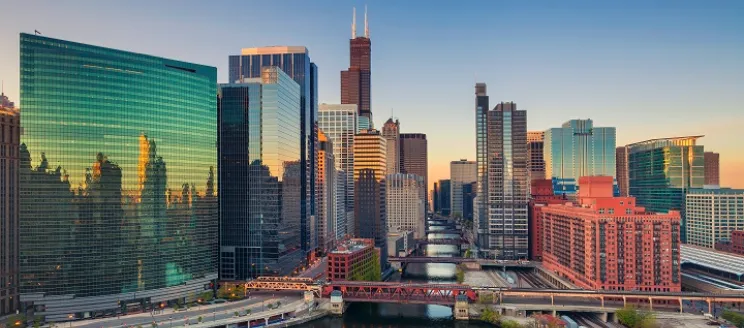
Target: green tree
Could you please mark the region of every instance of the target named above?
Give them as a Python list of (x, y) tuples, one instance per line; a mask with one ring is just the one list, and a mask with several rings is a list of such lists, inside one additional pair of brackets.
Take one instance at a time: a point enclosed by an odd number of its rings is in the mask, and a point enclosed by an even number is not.
[(281, 306), (281, 302), (279, 300), (278, 302), (277, 300), (276, 305), (277, 308)]
[(480, 320), (493, 324), (495, 324), (499, 322), (501, 318), (501, 317), (500, 313), (494, 311), (490, 308), (486, 307), (481, 313), (480, 316)]
[(213, 291), (208, 291), (201, 294), (200, 297), (204, 303), (211, 301), (213, 299), (214, 295)]
[(626, 307), (617, 311), (616, 314), (618, 321), (623, 325), (630, 328), (651, 328), (656, 326), (655, 316), (651, 313), (644, 311), (640, 311), (634, 307), (630, 306), (626, 306)]
[(470, 258), (472, 255), (472, 253), (470, 249), (467, 249), (464, 254), (465, 259), (466, 258)]
[(202, 323), (203, 319), (202, 315), (201, 317), (200, 315), (197, 319), (199, 323)]
[(25, 315), (19, 314), (15, 314), (17, 315), (12, 315), (6, 318), (6, 326), (9, 327), (26, 327), (26, 321), (27, 319)]
[(722, 313), (722, 318), (728, 321), (732, 324), (739, 328), (744, 328), (744, 316), (743, 314), (731, 311), (724, 311), (723, 315)]
[(238, 317), (239, 316), (239, 312), (237, 311), (235, 311), (234, 314), (235, 317)]
[(524, 327), (516, 321), (512, 320), (504, 320), (500, 322), (500, 327), (505, 328), (519, 328)]
[(484, 292), (478, 295), (478, 302), (481, 304), (486, 304), (493, 303), (494, 298), (493, 294)]
[(463, 269), (462, 266), (457, 266), (456, 271), (456, 280), (458, 284), (462, 284), (464, 282), (465, 278), (465, 274)]
[(245, 310), (246, 316), (249, 316), (251, 313), (252, 312), (251, 309), (247, 309)]
[(180, 305), (178, 303), (174, 303), (176, 304), (173, 304), (172, 308), (176, 311), (178, 311), (180, 309)]

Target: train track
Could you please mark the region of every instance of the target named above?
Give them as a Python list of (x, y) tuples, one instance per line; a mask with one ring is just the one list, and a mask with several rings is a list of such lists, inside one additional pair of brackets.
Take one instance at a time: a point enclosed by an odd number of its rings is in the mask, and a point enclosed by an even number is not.
[(528, 287), (544, 289), (551, 289), (555, 287), (528, 273), (518, 271), (514, 271), (519, 279), (525, 282), (529, 285)]
[(575, 313), (569, 316), (576, 321), (580, 325), (585, 326), (591, 328), (609, 328), (610, 326), (606, 323), (605, 323), (598, 319), (595, 315), (583, 313)]

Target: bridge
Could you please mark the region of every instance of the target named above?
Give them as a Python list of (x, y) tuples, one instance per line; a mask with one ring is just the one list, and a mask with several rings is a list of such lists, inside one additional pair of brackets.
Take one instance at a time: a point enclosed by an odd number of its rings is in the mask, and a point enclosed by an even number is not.
[(461, 230), (451, 229), (434, 230), (428, 229), (424, 231), (427, 234), (433, 233), (444, 234), (455, 234), (459, 235), (463, 233)]
[(417, 240), (418, 245), (422, 246), (425, 245), (467, 245), (470, 243), (466, 240), (461, 238), (436, 238), (432, 239), (421, 239)]
[(410, 284), (391, 282), (363, 282), (341, 281), (331, 283), (324, 286), (322, 292), (322, 297), (330, 297), (332, 291), (340, 291), (344, 301), (359, 302), (396, 303), (427, 304), (454, 305), (458, 296), (462, 295), (466, 297), (469, 302), (474, 302), (478, 299), (475, 291), (470, 287), (465, 285), (451, 284)]
[(395, 262), (403, 264), (414, 263), (451, 263), (458, 264), (466, 262), (476, 262), (479, 260), (457, 257), (437, 257), (415, 256), (410, 256), (406, 257), (388, 257), (388, 262)]

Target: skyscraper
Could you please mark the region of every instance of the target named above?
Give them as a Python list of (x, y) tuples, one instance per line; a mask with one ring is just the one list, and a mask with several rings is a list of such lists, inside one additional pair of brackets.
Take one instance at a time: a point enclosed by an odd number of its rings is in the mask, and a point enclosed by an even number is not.
[(381, 249), (381, 264), (387, 263), (387, 227), (385, 179), (387, 166), (386, 157), (386, 139), (376, 130), (364, 130), (354, 137), (354, 180), (355, 184), (354, 197), (355, 237), (364, 238), (370, 238), (375, 240), (375, 246)]
[(452, 216), (462, 218), (464, 213), (463, 192), (463, 186), (475, 182), (477, 179), (477, 166), (476, 162), (463, 159), (458, 160), (460, 161), (452, 161), (450, 164), (450, 176), (451, 186), (450, 195)]
[(346, 227), (342, 227), (345, 234), (354, 234), (354, 218), (353, 214), (354, 210), (354, 137), (357, 132), (357, 105), (351, 104), (321, 104), (319, 110), (318, 123), (319, 127), (332, 142), (334, 146), (333, 148), (336, 170), (346, 174), (345, 182), (346, 186), (342, 188), (345, 193), (346, 219)]
[(629, 196), (629, 188), (628, 165), (628, 150), (626, 146), (621, 146), (616, 148), (616, 175), (618, 187), (620, 192), (620, 196)]
[(0, 298), (0, 317), (13, 313), (18, 309), (18, 286), (20, 281), (19, 266), (19, 210), (20, 206), (19, 199), (19, 171), (20, 113), (3, 93), (0, 93), (0, 196), (0, 209), (0, 256)]
[(719, 160), (720, 158), (719, 153), (711, 152), (704, 152), (705, 170), (705, 180), (704, 185), (720, 185), (720, 177)]
[(592, 119), (585, 120), (571, 120), (563, 124), (561, 128), (552, 128), (545, 131), (544, 144), (544, 155), (546, 170), (546, 178), (553, 180), (555, 193), (575, 196), (578, 189), (578, 178), (584, 176), (615, 176), (616, 165), (615, 161), (616, 133), (614, 127), (594, 127)]
[(210, 283), (216, 281), (218, 269), (218, 216), (214, 169), (217, 165), (217, 139), (216, 68), (34, 35), (20, 34), (21, 102), (24, 106), (20, 152), (20, 184), (21, 302), (34, 306), (37, 315), (56, 322), (82, 317), (93, 311), (115, 312), (136, 309), (148, 311), (160, 305), (206, 291)]
[(316, 197), (318, 203), (317, 218), (317, 230), (318, 248), (325, 253), (333, 248), (335, 244), (337, 230), (336, 225), (338, 221), (335, 192), (336, 178), (335, 161), (333, 151), (333, 142), (319, 129), (318, 136), (318, 168), (316, 185), (318, 194)]
[(439, 190), (439, 184), (438, 182), (434, 182), (432, 192), (432, 196), (433, 212), (438, 214), (441, 213), (441, 209), (439, 199), (439, 195), (440, 191)]
[(300, 250), (300, 214), (301, 178), (299, 174), (301, 153), (299, 144), (301, 119), (298, 110), (300, 99), (300, 86), (276, 66), (265, 66), (260, 78), (243, 79), (244, 83), (220, 85), (219, 103), (220, 129), (220, 164), (219, 168), (221, 221), (220, 269), (221, 279), (230, 280), (244, 280), (264, 275), (285, 275), (301, 264), (304, 255)]
[(639, 206), (645, 207), (647, 211), (664, 213), (674, 210), (682, 212), (682, 241), (686, 242), (686, 216), (684, 211), (685, 197), (688, 190), (694, 188), (702, 188), (704, 184), (704, 146), (696, 143), (701, 136), (686, 136), (681, 137), (654, 139), (639, 142), (627, 145), (628, 153), (629, 194), (635, 197)]
[(400, 231), (413, 232), (416, 239), (423, 239), (426, 237), (425, 230), (425, 222), (426, 214), (425, 203), (426, 195), (422, 177), (412, 174), (407, 174), (398, 173), (386, 175), (386, 202), (387, 224), (388, 231)]
[(687, 243), (692, 245), (713, 248), (718, 241), (729, 241), (733, 231), (744, 230), (744, 189), (733, 189), (723, 188), (721, 189), (690, 189), (686, 195), (686, 203), (685, 207), (687, 228)]
[(517, 109), (516, 103), (499, 103), (493, 110), (487, 112), (488, 180), (488, 190), (486, 195), (488, 224), (478, 236), (478, 244), (486, 256), (502, 259), (513, 259), (526, 258), (528, 254), (528, 201), (529, 193), (527, 164), (526, 111)]
[(317, 170), (315, 160), (317, 158), (315, 146), (317, 142), (316, 124), (318, 116), (317, 91), (317, 66), (311, 62), (308, 49), (302, 46), (269, 46), (271, 47), (243, 48), (240, 55), (229, 56), (229, 82), (234, 83), (247, 78), (258, 78), (261, 74), (261, 68), (265, 66), (276, 66), (299, 84), (301, 101), (299, 109), (300, 113), (301, 129), (300, 139), (301, 151), (300, 163), (301, 173), (300, 181), (301, 185), (300, 199), (301, 209), (301, 217), (300, 234), (302, 250), (307, 254), (312, 248), (310, 241), (310, 216), (315, 215), (315, 174)]
[(385, 123), (382, 128), (382, 135), (387, 140), (386, 144), (387, 154), (387, 173), (391, 174), (400, 173), (400, 158), (399, 153), (400, 149), (399, 142), (399, 122), (390, 118)]
[(451, 180), (446, 179), (444, 180), (439, 180), (439, 195), (440, 211), (440, 215), (447, 216), (451, 215)]
[(544, 139), (545, 131), (530, 131), (527, 133), (528, 151), (528, 168), (530, 176), (530, 180), (540, 180), (545, 179), (545, 164), (543, 152), (544, 144)]
[(371, 41), (369, 37), (369, 32), (366, 9), (365, 7), (365, 23), (364, 36), (357, 36), (356, 29), (356, 15), (355, 8), (353, 13), (352, 32), (350, 42), (350, 61), (349, 68), (341, 72), (341, 104), (354, 104), (358, 106), (358, 113), (360, 120), (370, 124), (364, 128), (372, 128), (371, 103), (370, 89), (371, 83)]
[(487, 156), (488, 152), (487, 145), (487, 115), (489, 108), (489, 98), (487, 94), (487, 87), (485, 83), (476, 83), (475, 90), (476, 153), (477, 173), (476, 195), (475, 200), (474, 214), (473, 236), (488, 234), (488, 218), (486, 209), (488, 188), (488, 174), (487, 167), (488, 163)]
[[(400, 158), (400, 173), (415, 174), (424, 178), (424, 184), (428, 187), (428, 149), (427, 145), (426, 134), (416, 133), (405, 133), (400, 135), (400, 141), (399, 139), (400, 150), (399, 154)], [(426, 207), (428, 211), (428, 199)]]

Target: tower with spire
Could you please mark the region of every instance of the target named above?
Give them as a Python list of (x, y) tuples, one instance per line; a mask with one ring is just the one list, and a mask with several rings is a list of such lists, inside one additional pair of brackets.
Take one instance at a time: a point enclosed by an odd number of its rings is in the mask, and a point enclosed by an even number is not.
[(371, 100), (370, 90), (371, 82), (371, 44), (368, 21), (367, 10), (365, 5), (364, 24), (364, 36), (358, 36), (356, 29), (356, 11), (353, 7), (352, 27), (352, 37), (350, 40), (350, 64), (348, 69), (341, 72), (341, 104), (356, 104), (358, 108), (358, 113), (361, 120), (365, 120), (372, 125)]

